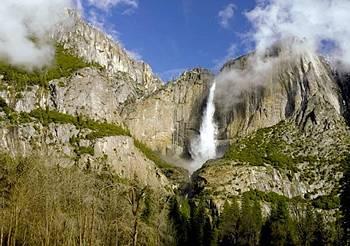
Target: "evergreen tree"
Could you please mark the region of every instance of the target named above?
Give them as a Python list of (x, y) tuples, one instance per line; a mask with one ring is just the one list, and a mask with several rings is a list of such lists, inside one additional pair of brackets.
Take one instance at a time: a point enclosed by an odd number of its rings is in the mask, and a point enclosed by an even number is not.
[(238, 232), (239, 233), (238, 240), (238, 245), (256, 245), (258, 242), (259, 236), (261, 229), (262, 223), (262, 219), (260, 205), (258, 201), (253, 201), (244, 195), (242, 201), (242, 206), (239, 223)]
[(318, 246), (329, 245), (335, 245), (333, 244), (332, 243), (331, 236), (329, 232), (329, 230), (327, 230), (327, 226), (321, 213), (317, 213), (315, 217), (315, 225), (314, 229), (312, 245)]
[(344, 175), (341, 182), (341, 194), (340, 198), (341, 202), (341, 207), (340, 207), (342, 214), (342, 220), (343, 234), (344, 232), (343, 239), (343, 244), (346, 245), (350, 245), (350, 156), (348, 156), (345, 161), (344, 164), (345, 172), (344, 170)]
[(210, 219), (211, 215), (207, 212), (206, 206), (206, 202), (204, 200), (200, 200), (197, 206), (194, 204), (192, 204), (191, 228), (190, 239), (190, 244), (193, 245), (210, 245), (212, 240), (212, 231), (213, 229), (211, 225)]
[(312, 245), (312, 244), (315, 239), (315, 232), (317, 227), (315, 213), (314, 215), (313, 209), (311, 206), (307, 206), (306, 209), (299, 218), (298, 217), (296, 222), (297, 226), (297, 236), (299, 240), (300, 244), (305, 245)]
[(262, 228), (260, 244), (263, 245), (279, 245), (277, 246), (286, 245), (295, 245), (296, 243), (295, 226), (289, 215), (287, 204), (284, 200), (279, 200), (273, 209), (272, 208), (271, 214), (265, 225)]
[(226, 201), (224, 205), (224, 207), (221, 217), (220, 215), (220, 220), (218, 232), (219, 236), (219, 245), (235, 245), (237, 244), (238, 236), (238, 223), (240, 215), (240, 211), (237, 199), (233, 198), (230, 202)]
[(187, 205), (188, 204), (181, 204), (176, 197), (174, 197), (171, 202), (170, 213), (169, 215), (171, 220), (173, 221), (176, 233), (177, 245), (190, 245), (189, 241), (190, 221), (190, 211), (185, 211), (188, 209), (183, 207)]

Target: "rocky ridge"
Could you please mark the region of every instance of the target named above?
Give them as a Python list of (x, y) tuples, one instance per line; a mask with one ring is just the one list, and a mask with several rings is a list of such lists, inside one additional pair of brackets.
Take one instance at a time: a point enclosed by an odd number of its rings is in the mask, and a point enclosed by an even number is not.
[[(149, 65), (130, 56), (124, 48), (118, 43), (113, 41), (112, 38), (107, 36), (106, 34), (87, 23), (76, 13), (70, 13), (74, 19), (74, 26), (67, 29), (67, 27), (63, 26), (54, 34), (54, 38), (63, 45), (65, 49), (72, 50), (77, 55), (83, 58), (89, 62), (97, 63), (103, 67), (109, 75), (114, 75), (120, 73), (125, 73), (135, 81), (134, 88), (138, 87), (138, 89), (143, 91), (137, 95), (140, 97), (145, 96), (153, 92), (161, 87), (162, 83), (158, 77), (154, 75)], [(135, 92), (134, 90), (129, 93)]]

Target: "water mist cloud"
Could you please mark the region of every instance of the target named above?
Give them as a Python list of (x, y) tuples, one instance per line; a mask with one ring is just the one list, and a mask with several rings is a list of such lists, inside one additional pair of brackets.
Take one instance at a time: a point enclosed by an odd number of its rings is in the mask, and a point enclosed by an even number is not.
[(22, 66), (28, 69), (39, 68), (51, 63), (54, 55), (54, 46), (50, 40), (50, 37), (58, 25), (67, 24), (68, 26), (71, 22), (67, 14), (67, 8), (74, 8), (73, 3), (69, 0), (2, 0), (0, 4), (0, 59), (6, 60), (13, 65)]

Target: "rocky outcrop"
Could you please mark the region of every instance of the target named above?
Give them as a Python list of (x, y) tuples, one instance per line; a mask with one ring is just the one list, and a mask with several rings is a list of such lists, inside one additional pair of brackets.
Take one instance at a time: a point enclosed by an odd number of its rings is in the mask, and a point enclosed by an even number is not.
[(140, 87), (142, 87), (143, 92), (142, 96), (149, 94), (161, 87), (161, 82), (159, 78), (154, 75), (149, 65), (143, 62), (130, 57), (125, 49), (121, 47), (121, 45), (115, 42), (104, 33), (82, 20), (76, 13), (71, 13), (75, 21), (73, 28), (61, 27), (59, 31), (54, 35), (56, 40), (63, 44), (64, 48), (72, 51), (77, 55), (92, 63), (96, 63), (104, 67), (109, 74), (113, 75), (119, 72), (127, 73), (135, 82)]
[(58, 163), (63, 166), (71, 166), (75, 164), (84, 168), (88, 168), (99, 171), (105, 166), (110, 167), (112, 171), (120, 177), (130, 180), (135, 180), (145, 185), (162, 190), (170, 189), (170, 183), (160, 169), (151, 161), (138, 149), (134, 145), (133, 138), (126, 136), (113, 136), (94, 139), (86, 139), (86, 135), (92, 131), (88, 129), (79, 129), (75, 126), (71, 124), (61, 124), (51, 123), (47, 127), (38, 122), (34, 122), (16, 125), (12, 125), (7, 122), (1, 122), (0, 129), (0, 150), (16, 155), (35, 155), (44, 156), (43, 160), (47, 160), (47, 157), (50, 157), (49, 163)]
[[(272, 71), (266, 70), (267, 75), (260, 79), (267, 81), (259, 81), (259, 85), (255, 86), (243, 91), (232, 108), (218, 113), (222, 133), (225, 138), (232, 139), (239, 135), (244, 135), (258, 129), (275, 125), (281, 121), (288, 119), (293, 119), (299, 127), (308, 130), (315, 128), (319, 130), (332, 126), (335, 127), (342, 116), (343, 108), (343, 100), (339, 86), (333, 75), (330, 66), (326, 63), (324, 59), (310, 52), (305, 52), (295, 57), (288, 59), (281, 57), (276, 61)], [(226, 73), (232, 69), (246, 69), (248, 57), (242, 57), (237, 60), (227, 63), (223, 68), (222, 73)], [(236, 78), (231, 78), (233, 84)], [(220, 102), (218, 102), (218, 108), (220, 109)], [(220, 90), (220, 84), (218, 84), (218, 90)]]
[(12, 92), (16, 89), (9, 84), (3, 83), (3, 90), (0, 91), (0, 96), (13, 108), (18, 112), (26, 112), (28, 113), (37, 108), (46, 108), (68, 114), (73, 115), (84, 115), (92, 119), (117, 123), (121, 123), (120, 113), (125, 105), (136, 100), (139, 96), (140, 91), (128, 74), (122, 73), (118, 73), (112, 76), (106, 76), (105, 72), (93, 67), (88, 67), (79, 70), (70, 77), (57, 79), (49, 82), (48, 89), (35, 85), (27, 87), (25, 91), (19, 92), (18, 96)]
[(141, 101), (127, 107), (123, 114), (123, 118), (125, 119), (125, 123), (135, 137), (146, 143), (155, 150), (164, 155), (171, 155), (179, 156), (187, 152), (186, 147), (194, 132), (198, 131), (201, 118), (201, 113), (206, 101), (205, 99), (214, 76), (208, 70), (200, 69), (195, 69), (181, 75), (177, 80), (171, 82), (163, 89), (155, 93)]
[(102, 72), (92, 68), (87, 68), (79, 71), (69, 79), (65, 78), (54, 81), (51, 82), (49, 86), (49, 95), (48, 102), (50, 109), (73, 115), (85, 115), (92, 119), (101, 120), (105, 120), (111, 122), (122, 122), (119, 115), (122, 108), (126, 103), (134, 100), (138, 97), (133, 80), (126, 74), (121, 74), (119, 73), (112, 77), (106, 77)]

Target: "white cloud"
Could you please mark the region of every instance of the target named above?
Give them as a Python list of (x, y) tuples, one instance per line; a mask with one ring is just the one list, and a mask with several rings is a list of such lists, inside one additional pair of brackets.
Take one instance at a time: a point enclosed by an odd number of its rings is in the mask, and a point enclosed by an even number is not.
[(134, 9), (138, 7), (138, 1), (136, 0), (88, 0), (89, 5), (93, 6), (102, 10), (107, 11), (112, 8), (117, 6), (122, 5), (129, 8)]
[(230, 20), (234, 17), (235, 11), (236, 6), (234, 4), (230, 3), (222, 10), (218, 13), (218, 15), (220, 19), (220, 25), (224, 28), (228, 28)]
[(126, 50), (126, 52), (129, 56), (135, 60), (142, 60), (142, 56), (138, 51), (132, 50)]
[[(0, 59), (6, 59), (10, 64), (23, 66), (29, 69), (41, 67), (48, 64), (52, 61), (54, 54), (54, 47), (50, 41), (50, 37), (59, 24), (71, 24), (70, 20), (67, 14), (67, 8), (73, 7), (73, 3), (69, 0), (18, 0), (2, 0), (0, 6)], [(31, 38), (36, 38), (34, 43)]]
[(332, 48), (327, 52), (335, 59), (341, 62), (350, 69), (350, 30), (349, 26), (350, 20), (350, 0), (345, 0), (259, 0), (257, 8), (245, 14), (253, 25), (254, 29), (251, 34), (251, 38), (255, 42), (257, 50), (263, 52), (264, 50), (280, 40), (286, 40), (296, 38), (303, 41), (304, 45), (315, 51), (320, 51), (324, 50), (324, 43), (332, 43)]
[[(301, 56), (307, 56), (312, 57), (319, 52), (327, 52), (328, 56), (332, 57), (335, 65), (341, 64), (340, 68), (350, 71), (350, 30), (349, 26), (350, 20), (350, 0), (257, 0), (257, 6), (251, 11), (246, 13), (248, 20), (252, 23), (253, 27), (248, 36), (248, 40), (253, 42), (255, 46), (255, 52), (249, 54), (244, 61), (244, 63), (239, 62), (232, 64), (230, 68), (226, 69), (216, 77), (217, 86), (216, 93), (216, 99), (223, 110), (229, 110), (242, 100), (242, 95), (248, 91), (254, 91), (270, 82), (272, 77), (276, 76), (280, 72), (275, 68), (279, 64), (286, 64), (299, 60)], [(277, 53), (271, 56), (265, 56), (274, 47), (280, 48)], [(244, 69), (242, 69), (242, 64), (244, 64)]]

